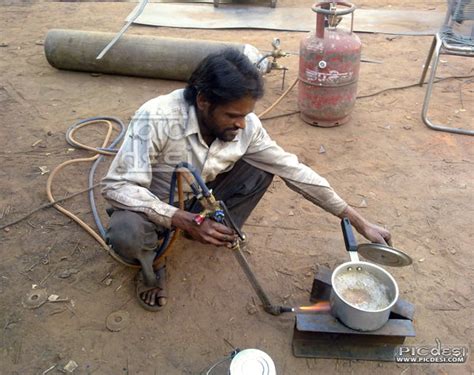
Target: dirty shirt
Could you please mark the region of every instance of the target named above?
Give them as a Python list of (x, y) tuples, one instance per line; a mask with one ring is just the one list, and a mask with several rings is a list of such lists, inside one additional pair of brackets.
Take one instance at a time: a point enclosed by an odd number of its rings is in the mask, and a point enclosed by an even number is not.
[[(299, 162), (296, 156), (285, 151), (272, 140), (255, 114), (251, 113), (246, 116), (246, 125), (232, 141), (227, 142), (215, 139), (209, 147), (201, 136), (195, 108), (184, 100), (184, 90), (180, 89), (169, 94), (152, 99), (143, 105), (135, 114), (128, 128), (122, 145), (114, 159), (106, 176), (102, 181), (102, 194), (114, 207), (144, 213), (153, 223), (171, 228), (171, 218), (178, 209), (169, 202), (172, 173), (176, 165), (183, 161), (192, 165), (201, 175), (206, 183), (215, 179), (217, 175), (229, 171), (240, 158), (253, 166), (282, 178), (289, 187), (320, 207), (335, 215), (342, 213), (347, 205), (330, 186), (327, 180), (305, 165)], [(187, 200), (192, 197), (191, 189), (183, 183)]]

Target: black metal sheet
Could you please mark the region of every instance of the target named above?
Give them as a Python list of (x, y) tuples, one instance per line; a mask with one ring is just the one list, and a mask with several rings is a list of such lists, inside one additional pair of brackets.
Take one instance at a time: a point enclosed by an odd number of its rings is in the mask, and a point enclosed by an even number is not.
[(296, 330), (306, 332), (330, 333), (341, 334), (347, 334), (365, 336), (395, 336), (412, 337), (416, 336), (412, 321), (404, 319), (389, 319), (387, 323), (381, 328), (375, 331), (371, 331), (365, 332), (353, 330), (340, 323), (336, 318), (329, 314), (296, 314)]
[(310, 301), (313, 302), (324, 300), (329, 300), (331, 289), (331, 280), (332, 272), (329, 268), (325, 267), (320, 267), (316, 273), (313, 283), (310, 296)]
[(398, 299), (398, 300), (391, 310), (390, 319), (408, 319), (412, 321), (413, 321), (415, 312), (415, 306), (411, 303), (407, 301), (402, 299)]
[(354, 360), (389, 361), (395, 361), (395, 351), (397, 346), (403, 344), (405, 338), (401, 337), (342, 335), (325, 333), (299, 332), (295, 328), (292, 343), (293, 353), (295, 357), (316, 358), (343, 359)]

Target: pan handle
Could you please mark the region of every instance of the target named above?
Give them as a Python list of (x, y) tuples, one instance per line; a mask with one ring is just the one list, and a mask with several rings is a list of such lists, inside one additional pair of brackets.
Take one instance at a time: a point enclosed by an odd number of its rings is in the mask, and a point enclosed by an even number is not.
[(357, 252), (357, 248), (358, 246), (352, 228), (349, 218), (345, 217), (341, 220), (341, 226), (343, 233), (345, 245), (347, 251), (352, 251)]

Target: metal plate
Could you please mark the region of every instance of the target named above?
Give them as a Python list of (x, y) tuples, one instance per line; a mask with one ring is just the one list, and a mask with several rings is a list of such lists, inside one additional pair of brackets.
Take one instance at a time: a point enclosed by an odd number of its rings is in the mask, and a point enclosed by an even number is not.
[(28, 308), (33, 309), (37, 308), (41, 306), (47, 301), (48, 297), (48, 295), (46, 289), (32, 289), (31, 291), (26, 294), (22, 301), (24, 307)]
[(381, 265), (395, 267), (400, 267), (410, 265), (412, 262), (412, 258), (403, 252), (394, 248), (385, 245), (374, 243), (366, 243), (358, 245), (358, 251), (364, 258)]
[(389, 319), (385, 325), (374, 331), (360, 331), (354, 330), (346, 326), (330, 314), (296, 314), (296, 330), (301, 331), (310, 332), (325, 333), (340, 334), (342, 335), (347, 334), (356, 335), (361, 337), (376, 336), (391, 336), (414, 337), (416, 336), (412, 321), (405, 319)]
[[(316, 14), (311, 11), (311, 3), (304, 7), (284, 7), (280, 5), (273, 9), (263, 6), (251, 6), (239, 5), (215, 8), (207, 4), (178, 4), (148, 3), (142, 14), (132, 23), (153, 26), (158, 26), (203, 29), (212, 29), (247, 28), (294, 31), (307, 31), (314, 30)], [(434, 35), (439, 29), (445, 16), (444, 12), (425, 11), (373, 9), (357, 9), (354, 18), (354, 32), (384, 33), (406, 35)], [(337, 27), (349, 29), (351, 25), (351, 17), (343, 17), (341, 24)], [(127, 21), (129, 21), (140, 5), (137, 5), (136, 9), (128, 16)]]
[(127, 311), (123, 310), (120, 310), (113, 312), (107, 317), (106, 322), (106, 328), (113, 332), (117, 332), (121, 330), (127, 326), (129, 321), (129, 314)]

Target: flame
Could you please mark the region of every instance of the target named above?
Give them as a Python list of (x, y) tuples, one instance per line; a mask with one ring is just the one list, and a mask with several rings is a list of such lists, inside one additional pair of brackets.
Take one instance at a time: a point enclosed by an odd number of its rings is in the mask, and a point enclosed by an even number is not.
[(309, 306), (301, 306), (297, 308), (299, 311), (304, 312), (329, 312), (330, 310), (330, 305), (329, 301), (320, 301), (322, 302), (318, 302), (313, 305)]

